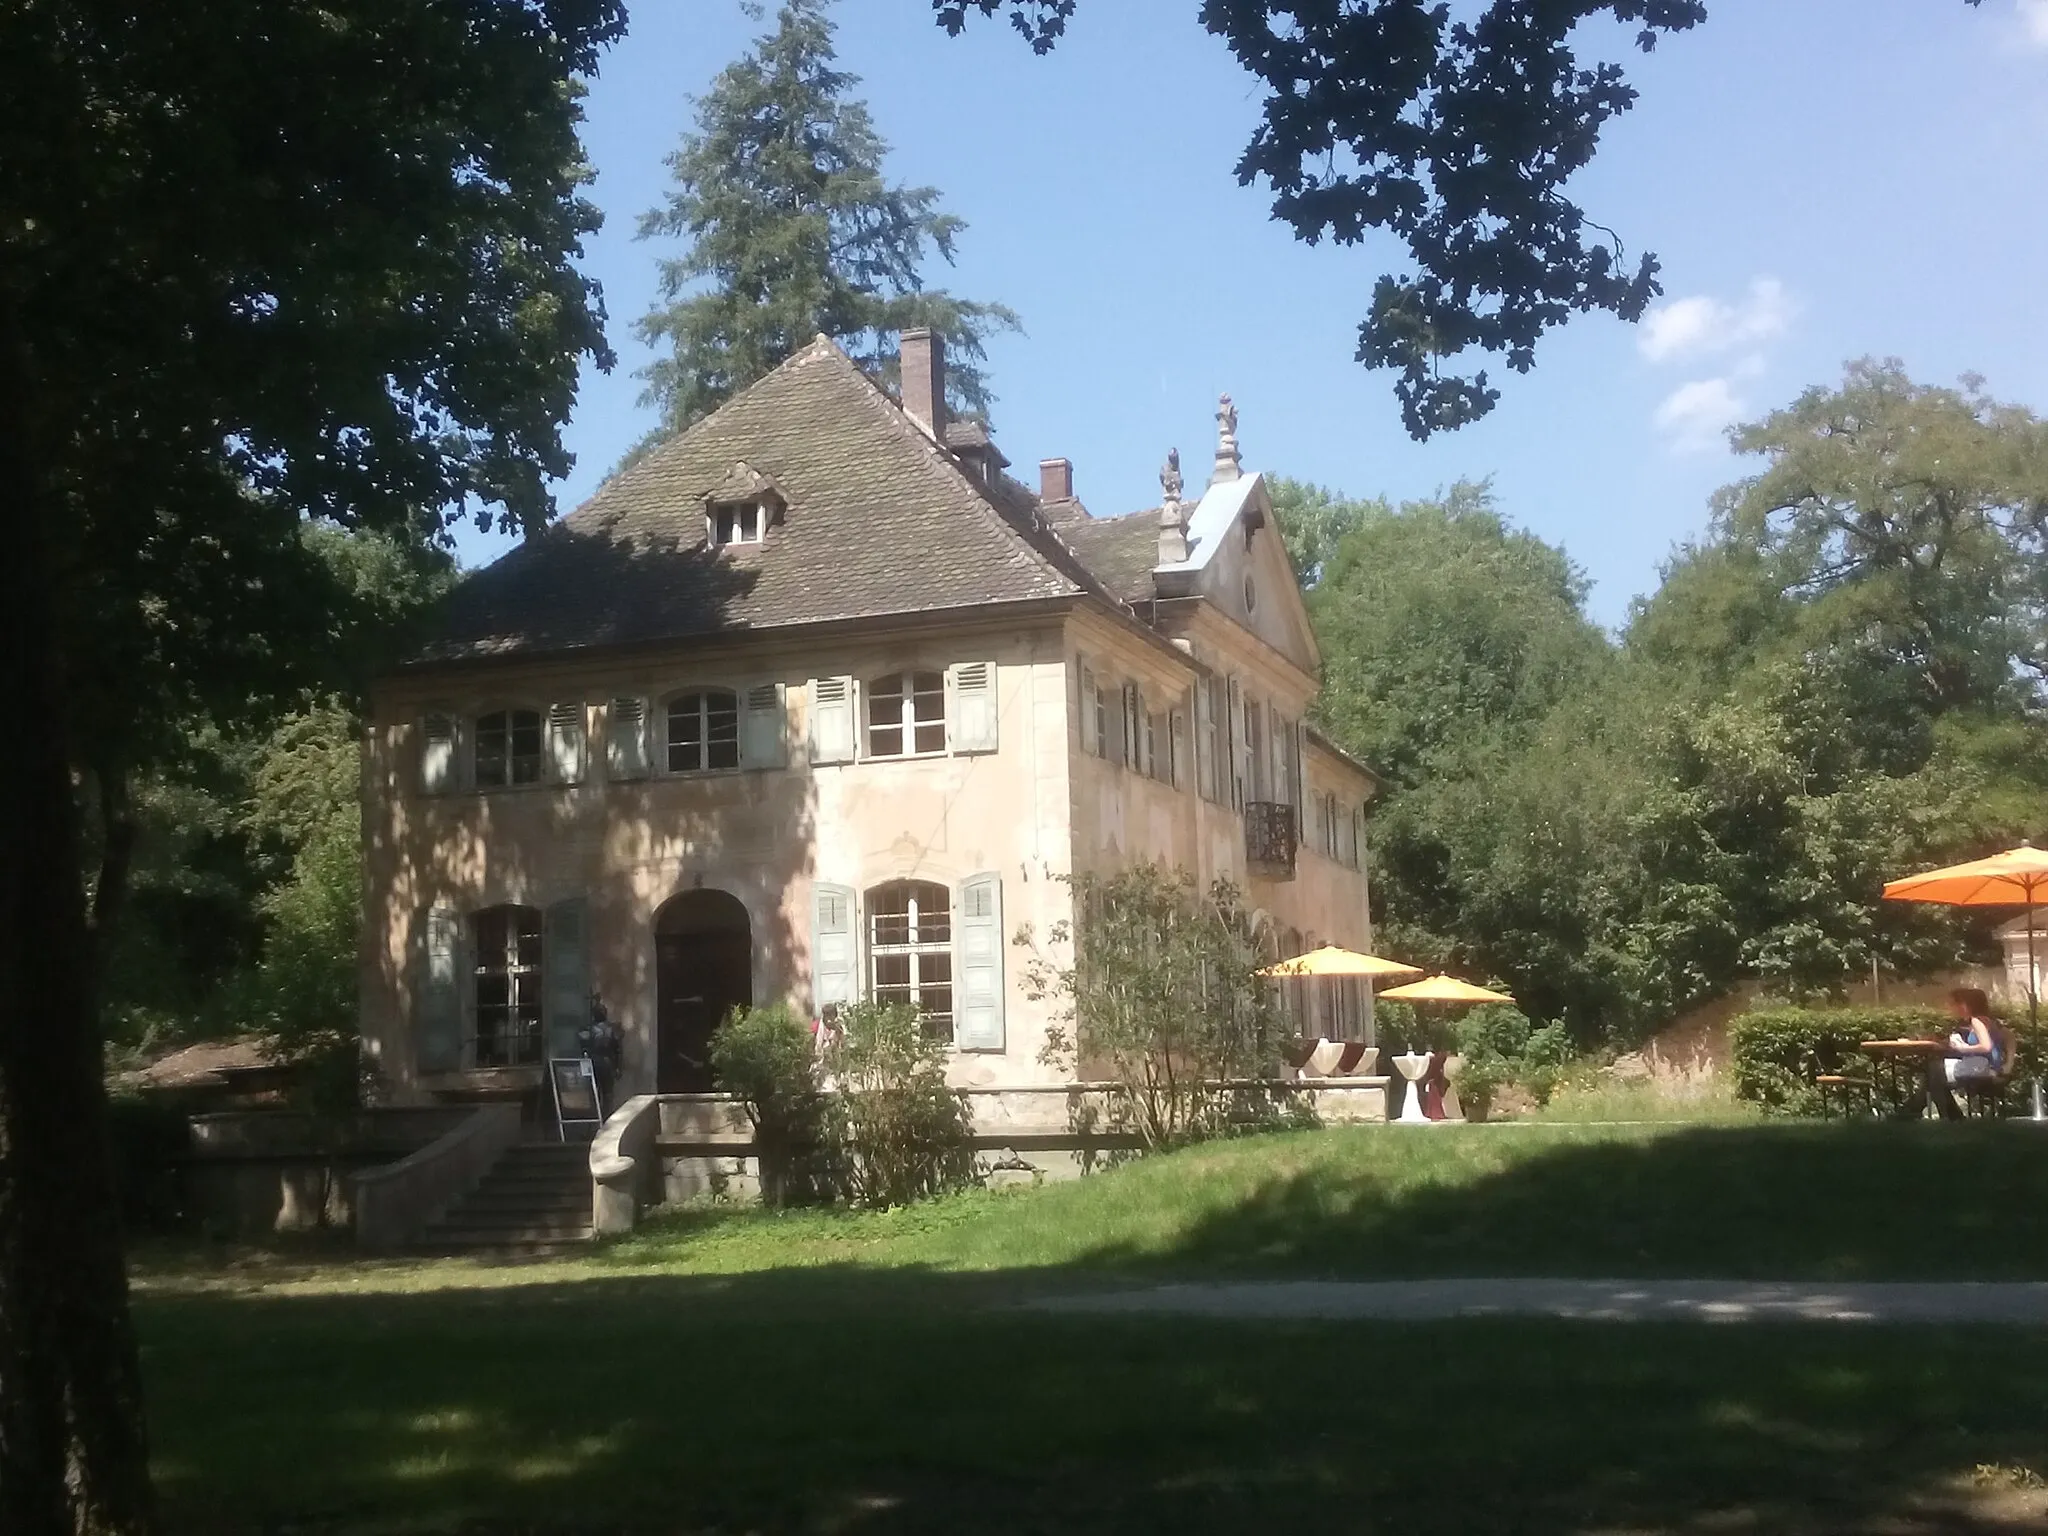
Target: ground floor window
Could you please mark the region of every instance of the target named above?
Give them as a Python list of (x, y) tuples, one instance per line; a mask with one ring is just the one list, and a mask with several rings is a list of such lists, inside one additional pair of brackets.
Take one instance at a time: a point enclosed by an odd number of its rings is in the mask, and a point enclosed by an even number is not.
[(954, 1033), (950, 894), (945, 887), (928, 882), (896, 881), (869, 890), (866, 901), (869, 921), (870, 998), (881, 1004), (901, 1003), (915, 1008), (934, 1037), (950, 1041)]
[(481, 910), (471, 918), (474, 971), (471, 1064), (477, 1067), (506, 1067), (540, 1062), (542, 1055), (543, 924), (540, 909), (508, 905)]

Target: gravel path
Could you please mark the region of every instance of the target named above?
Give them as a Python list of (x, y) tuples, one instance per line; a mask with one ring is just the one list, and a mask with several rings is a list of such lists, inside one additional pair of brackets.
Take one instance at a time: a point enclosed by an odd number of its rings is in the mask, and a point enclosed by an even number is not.
[(1961, 1322), (2048, 1326), (2048, 1282), (1959, 1282), (1807, 1283), (1657, 1280), (1637, 1281), (1500, 1278), (1369, 1282), (1246, 1282), (1191, 1284), (1032, 1299), (1024, 1305), (1047, 1312), (1150, 1315), (1253, 1320), (1435, 1319), (1497, 1315), (1616, 1321), (1947, 1323)]

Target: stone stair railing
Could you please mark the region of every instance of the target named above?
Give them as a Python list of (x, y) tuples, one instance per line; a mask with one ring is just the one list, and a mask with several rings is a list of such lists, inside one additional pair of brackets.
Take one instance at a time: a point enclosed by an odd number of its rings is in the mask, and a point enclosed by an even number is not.
[(362, 1248), (386, 1251), (405, 1247), (450, 1205), (474, 1188), (520, 1136), (520, 1113), (516, 1104), (481, 1105), (453, 1129), (399, 1161), (350, 1174), (356, 1241)]

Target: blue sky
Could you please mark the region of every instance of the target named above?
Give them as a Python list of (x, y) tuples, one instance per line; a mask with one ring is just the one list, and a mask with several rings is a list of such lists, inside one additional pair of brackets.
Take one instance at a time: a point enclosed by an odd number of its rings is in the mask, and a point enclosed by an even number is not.
[[(1711, 0), (1709, 23), (1627, 63), (1642, 96), (1574, 187), (1592, 216), (1663, 259), (1666, 298), (1646, 327), (1584, 316), (1546, 341), (1529, 376), (1506, 375), (1500, 406), (1480, 424), (1418, 446), (1404, 435), (1388, 381), (1350, 360), (1374, 278), (1401, 254), (1390, 242), (1307, 248), (1268, 218), (1268, 195), (1231, 175), (1259, 108), (1255, 85), (1195, 20), (1195, 0), (1086, 0), (1061, 47), (1039, 59), (998, 23), (947, 39), (924, 0), (840, 0), (840, 51), (892, 147), (892, 177), (938, 187), (967, 225), (956, 268), (931, 272), (932, 285), (1014, 306), (1027, 330), (992, 347), (996, 437), (1027, 482), (1041, 456), (1072, 457), (1080, 495), (1102, 515), (1153, 504), (1167, 448), (1199, 469), (1213, 447), (1216, 394), (1233, 393), (1247, 464), (1361, 494), (1419, 497), (1462, 476), (1490, 476), (1510, 518), (1565, 547), (1594, 580), (1593, 615), (1617, 624), (1675, 544), (1702, 529), (1713, 489), (1747, 472), (1718, 432), (1837, 376), (1845, 358), (1895, 354), (1924, 382), (1980, 372), (1995, 395), (2048, 411), (2048, 0)], [(631, 325), (653, 302), (656, 246), (633, 239), (636, 217), (661, 197), (665, 156), (690, 123), (691, 97), (760, 30), (734, 0), (636, 0), (632, 29), (591, 88), (585, 140), (607, 222), (584, 261), (604, 287), (618, 369), (587, 372), (567, 438), (579, 465), (557, 494), (572, 509), (651, 423), (633, 371), (647, 360)], [(491, 559), (508, 541), (469, 532), (460, 543), (466, 562)]]

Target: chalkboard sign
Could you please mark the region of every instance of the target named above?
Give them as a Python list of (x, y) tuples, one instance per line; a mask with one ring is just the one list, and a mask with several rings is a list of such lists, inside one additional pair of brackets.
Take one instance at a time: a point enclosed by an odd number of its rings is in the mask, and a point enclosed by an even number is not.
[(550, 1059), (549, 1068), (559, 1127), (565, 1128), (571, 1124), (599, 1124), (604, 1118), (592, 1063), (588, 1057)]

